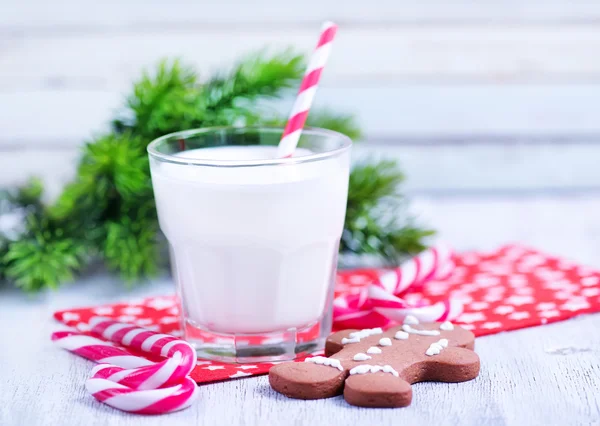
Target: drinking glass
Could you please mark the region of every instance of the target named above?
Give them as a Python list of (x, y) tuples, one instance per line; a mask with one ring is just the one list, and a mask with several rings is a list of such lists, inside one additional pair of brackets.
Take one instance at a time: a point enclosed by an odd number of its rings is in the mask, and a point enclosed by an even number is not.
[(303, 131), (294, 156), (290, 158), (276, 158), (276, 147), (282, 133), (281, 128), (228, 127), (189, 130), (166, 135), (152, 142), (148, 147), (153, 185), (160, 226), (170, 245), (171, 260), (181, 304), (181, 324), (185, 338), (196, 348), (199, 357), (231, 362), (275, 361), (293, 359), (298, 353), (322, 348), (332, 324), (332, 305), (338, 248), (343, 228), (347, 198), (351, 141), (347, 136), (328, 130), (308, 128)]

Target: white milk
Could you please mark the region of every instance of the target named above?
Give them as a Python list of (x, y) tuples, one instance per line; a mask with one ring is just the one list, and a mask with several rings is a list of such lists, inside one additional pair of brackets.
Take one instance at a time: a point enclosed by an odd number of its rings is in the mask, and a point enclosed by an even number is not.
[[(222, 168), (164, 163), (152, 159), (152, 177), (161, 228), (170, 242), (176, 262), (177, 277), (188, 319), (197, 326), (220, 333), (261, 333), (305, 326), (320, 319), (327, 300), (340, 237), (343, 229), (348, 183), (349, 153), (328, 159), (300, 164), (236, 168)], [(276, 147), (252, 146), (201, 149), (184, 152), (178, 155), (189, 158), (244, 160), (274, 158)], [(309, 155), (310, 151), (299, 149), (295, 156)]]

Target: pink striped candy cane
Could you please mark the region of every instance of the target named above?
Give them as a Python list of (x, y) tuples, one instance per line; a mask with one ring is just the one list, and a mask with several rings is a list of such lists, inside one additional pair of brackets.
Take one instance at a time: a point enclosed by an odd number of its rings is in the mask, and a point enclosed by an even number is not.
[(59, 346), (88, 359), (100, 363), (110, 362), (112, 364), (102, 364), (94, 368), (92, 377), (86, 383), (86, 388), (98, 400), (120, 410), (143, 414), (158, 414), (171, 412), (188, 407), (197, 396), (197, 385), (187, 376), (188, 367), (181, 351), (174, 351), (167, 360), (156, 363), (134, 355), (105, 341), (78, 332), (68, 331), (53, 332), (52, 338)]
[[(94, 368), (92, 377), (86, 381), (86, 390), (99, 401), (119, 410), (140, 414), (164, 414), (189, 407), (196, 397), (197, 393), (197, 385), (190, 377), (184, 377), (179, 383), (169, 387), (157, 386), (164, 379), (160, 375), (160, 371), (155, 372), (148, 380), (144, 380), (139, 387), (135, 387), (138, 371), (121, 369), (115, 366), (102, 364)], [(175, 360), (170, 368), (176, 368)], [(165, 364), (163, 368), (169, 365), (170, 359)], [(127, 382), (131, 382), (131, 386), (126, 385)], [(151, 382), (154, 378), (156, 383)]]
[(447, 277), (452, 270), (454, 265), (451, 259), (452, 253), (446, 246), (441, 245), (427, 249), (416, 256), (402, 263), (399, 267), (392, 270), (383, 270), (379, 276), (379, 284), (389, 293), (397, 295), (401, 294), (409, 288), (416, 285), (420, 285), (432, 279), (442, 279)]
[(112, 344), (76, 331), (57, 331), (52, 334), (51, 339), (59, 346), (82, 357), (93, 361), (97, 363), (104, 363), (117, 365), (124, 368), (135, 368), (155, 365), (153, 362), (133, 355), (129, 352), (123, 349), (116, 347)]
[(303, 128), (311, 106), (313, 102), (322, 72), (330, 54), (332, 46), (337, 30), (337, 25), (331, 22), (325, 22), (322, 27), (320, 37), (315, 50), (311, 57), (306, 71), (300, 86), (298, 93), (278, 147), (278, 157), (283, 158), (291, 157), (298, 143)]
[(429, 280), (446, 278), (453, 269), (452, 253), (446, 246), (440, 245), (425, 251), (403, 263), (398, 268), (378, 270), (374, 281), (367, 286), (362, 288), (358, 294), (340, 295), (334, 301), (333, 309), (335, 329), (350, 328), (362, 328), (385, 327), (392, 321), (402, 321), (406, 315), (412, 315), (423, 321), (439, 321), (455, 319), (462, 311), (462, 303), (454, 298), (428, 306), (411, 306), (404, 300), (400, 296), (410, 289), (424, 284)]
[(182, 356), (179, 366), (174, 374), (184, 377), (190, 374), (196, 364), (196, 353), (192, 346), (187, 342), (169, 335), (157, 333), (134, 325), (123, 323), (102, 317), (92, 317), (89, 322), (91, 327), (90, 333), (118, 344), (139, 351), (148, 353), (156, 356), (169, 358), (173, 356), (176, 352), (180, 352)]
[(370, 308), (375, 312), (392, 321), (402, 321), (406, 316), (411, 315), (424, 322), (430, 322), (450, 320), (456, 319), (463, 312), (463, 304), (457, 299), (451, 299), (431, 305), (421, 306), (410, 306), (402, 299), (394, 295), (387, 292), (382, 288), (377, 286), (369, 286), (369, 300)]

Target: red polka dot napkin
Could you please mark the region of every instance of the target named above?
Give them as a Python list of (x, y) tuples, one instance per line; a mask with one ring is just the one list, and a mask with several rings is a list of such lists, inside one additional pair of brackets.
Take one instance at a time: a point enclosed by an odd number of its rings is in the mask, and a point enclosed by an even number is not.
[[(455, 322), (481, 336), (564, 320), (580, 314), (600, 311), (600, 272), (565, 259), (544, 254), (536, 250), (516, 245), (508, 245), (490, 253), (468, 252), (455, 255), (454, 260), (456, 266), (449, 278), (442, 281), (430, 281), (418, 289), (411, 289), (401, 297), (411, 304), (432, 304), (452, 297), (461, 300), (464, 306), (464, 311)], [(155, 331), (181, 336), (179, 325), (179, 310), (175, 296), (150, 298), (111, 305), (73, 309), (55, 312), (54, 317), (63, 323), (85, 331), (90, 318), (97, 315), (113, 318), (119, 321), (137, 324)], [(200, 384), (267, 373), (272, 364), (268, 363), (240, 365), (235, 365), (203, 360), (199, 360), (191, 376)], [(338, 276), (337, 294), (354, 291), (357, 287), (369, 284), (370, 271), (343, 271)]]

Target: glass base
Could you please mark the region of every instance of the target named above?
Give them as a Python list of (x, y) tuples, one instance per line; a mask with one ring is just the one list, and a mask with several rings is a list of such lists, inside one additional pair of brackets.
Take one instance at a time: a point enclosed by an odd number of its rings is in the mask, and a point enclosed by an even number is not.
[(278, 332), (255, 334), (233, 334), (219, 333), (200, 327), (188, 320), (184, 325), (184, 337), (196, 350), (198, 358), (213, 360), (230, 363), (250, 363), (287, 361), (295, 359), (300, 353), (310, 353), (324, 348), (325, 340), (331, 329), (331, 324), (327, 324), (328, 321), (322, 321), (299, 328), (292, 328)]

